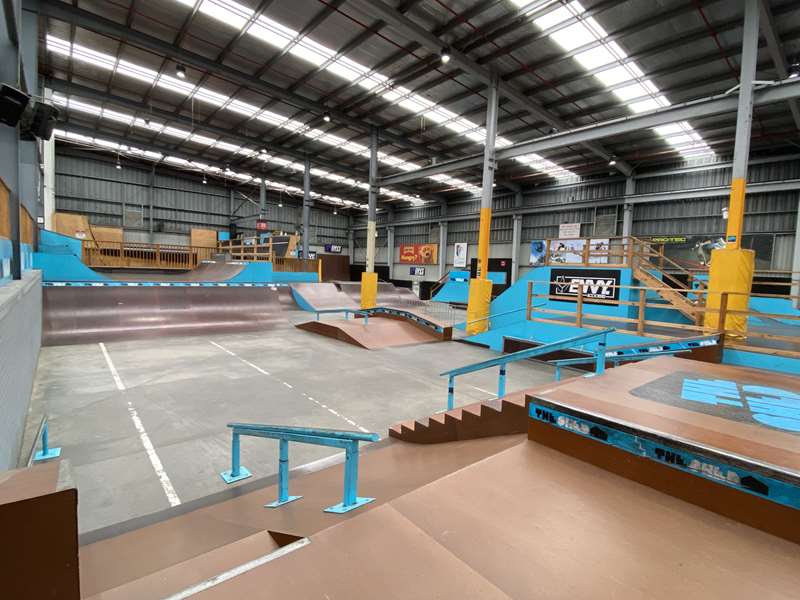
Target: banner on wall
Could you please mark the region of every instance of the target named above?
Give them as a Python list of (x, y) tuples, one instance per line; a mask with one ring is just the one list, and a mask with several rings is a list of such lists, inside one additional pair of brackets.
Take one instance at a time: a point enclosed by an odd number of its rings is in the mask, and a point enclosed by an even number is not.
[(438, 253), (438, 244), (401, 244), (399, 248), (400, 250), (400, 263), (409, 264), (428, 264), (432, 265), (437, 263)]
[(467, 266), (468, 243), (454, 243), (454, 261), (453, 266), (463, 268)]
[(582, 287), (584, 302), (590, 302), (593, 300), (619, 300), (620, 271), (611, 269), (565, 269), (555, 268), (551, 270), (550, 287), (550, 295), (562, 297), (565, 301), (576, 301), (580, 290)]
[(579, 264), (583, 262), (583, 255), (586, 239), (559, 239), (550, 241), (550, 263)]
[(580, 223), (563, 223), (559, 225), (559, 238), (565, 239), (574, 238), (579, 238), (581, 225)]
[(542, 240), (535, 240), (531, 242), (529, 265), (532, 266), (537, 266), (545, 264), (546, 241)]
[(588, 262), (592, 264), (607, 264), (609, 261), (610, 238), (595, 238), (590, 240), (590, 249)]

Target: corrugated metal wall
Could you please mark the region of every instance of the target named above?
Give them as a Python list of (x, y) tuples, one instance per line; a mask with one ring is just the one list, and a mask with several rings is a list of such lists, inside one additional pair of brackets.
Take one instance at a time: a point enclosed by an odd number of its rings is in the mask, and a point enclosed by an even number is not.
[[(149, 241), (150, 170), (129, 164), (119, 170), (111, 162), (66, 154), (62, 151), (56, 155), (56, 210), (86, 214), (92, 224), (123, 227), (123, 214), (128, 215), (125, 220), (126, 238), (132, 241)], [(200, 178), (181, 177), (172, 171), (159, 172), (157, 168), (153, 188), (153, 228), (162, 243), (184, 243), (192, 228), (228, 229), (232, 210), (236, 211), (235, 222), (240, 229), (254, 233), (258, 213), (258, 189), (253, 186), (237, 186), (231, 208), (230, 190), (211, 181), (205, 186)], [(315, 245), (336, 244), (347, 246), (348, 217), (344, 215), (334, 215), (331, 210), (314, 208), (311, 213), (310, 243)], [(271, 228), (294, 232), (300, 230), (302, 198), (290, 198), (268, 190), (267, 219)]]
[(10, 282), (0, 287), (0, 470), (12, 469), (17, 467), (24, 428), (28, 411), (40, 346), (42, 298), (40, 275), (38, 271), (28, 271), (22, 280)]

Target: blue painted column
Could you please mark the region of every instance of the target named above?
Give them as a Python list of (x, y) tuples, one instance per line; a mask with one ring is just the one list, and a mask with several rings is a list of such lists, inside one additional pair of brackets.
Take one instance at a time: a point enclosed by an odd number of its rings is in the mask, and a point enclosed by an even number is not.
[(604, 334), (597, 344), (596, 355), (596, 365), (595, 374), (602, 374), (605, 369), (605, 355), (607, 343), (606, 344), (607, 336)]
[(231, 470), (222, 472), (220, 475), (225, 482), (229, 484), (247, 478), (251, 476), (251, 472), (240, 464), (240, 437), (238, 433), (233, 433), (232, 436), (231, 459)]
[(448, 382), (448, 390), (447, 409), (451, 411), (454, 407), (454, 384), (455, 380), (453, 375), (450, 375)]
[(42, 429), (42, 450), (36, 453), (33, 460), (37, 462), (54, 458), (59, 457), (61, 453), (61, 448), (49, 448), (49, 434), (47, 421), (45, 422)]
[(289, 476), (289, 440), (279, 439), (279, 470), (278, 493), (278, 499), (275, 501), (264, 506), (275, 508), (301, 498), (303, 496), (290, 496), (288, 492)]
[(343, 499), (342, 503), (326, 508), (324, 512), (339, 513), (344, 513), (359, 507), (374, 500), (374, 498), (357, 497), (358, 472), (359, 450), (357, 441), (352, 441), (345, 448), (346, 456), (344, 470), (344, 486)]
[(498, 398), (502, 398), (505, 394), (506, 384), (506, 364), (501, 364), (499, 368), (498, 387)]

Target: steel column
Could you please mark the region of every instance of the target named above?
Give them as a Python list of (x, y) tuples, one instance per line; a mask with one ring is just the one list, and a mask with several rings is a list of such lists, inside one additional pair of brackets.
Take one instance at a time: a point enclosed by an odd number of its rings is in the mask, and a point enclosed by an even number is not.
[(486, 278), (488, 271), (489, 245), (494, 177), (496, 167), (495, 154), (495, 146), (497, 129), (498, 109), (498, 78), (494, 74), (489, 90), (487, 102), (486, 131), (484, 152), (480, 214), (477, 279)]
[(302, 218), (303, 234), (303, 254), (302, 258), (309, 259), (310, 229), (310, 213), (313, 202), (311, 195), (311, 166), (310, 157), (306, 154), (304, 162), (304, 177), (303, 181), (304, 187), (304, 194)]
[(366, 256), (366, 271), (370, 273), (374, 272), (375, 255), (377, 224), (376, 225), (377, 201), (379, 192), (378, 177), (378, 132), (377, 128), (373, 127), (370, 133), (370, 153), (369, 176), (368, 209), (368, 222)]
[(262, 178), (259, 185), (259, 218), (265, 218), (267, 213), (267, 191), (266, 184), (263, 178)]
[(745, 8), (737, 117), (734, 154), (726, 236), (727, 247), (734, 249), (740, 248), (745, 208), (746, 181), (750, 146), (753, 103), (753, 81), (755, 77), (758, 54), (759, 22), (758, 0), (744, 0)]
[(522, 224), (523, 215), (515, 214), (513, 216), (512, 235), (512, 259), (511, 282), (512, 286), (518, 279), (519, 273), (521, 246)]
[(448, 226), (447, 221), (441, 221), (439, 224), (439, 265), (438, 278), (441, 279), (446, 274), (447, 260), (447, 254), (448, 244), (447, 240), (448, 234)]
[(389, 225), (391, 226), (387, 226), (387, 263), (389, 271), (389, 278), (390, 280), (394, 278), (394, 265), (395, 229), (393, 225)]
[(798, 201), (793, 256), (791, 271), (792, 269), (792, 280), (791, 295), (796, 297), (794, 299), (794, 304), (796, 308), (800, 309), (800, 198)]
[[(43, 142), (43, 208), (44, 228), (49, 230), (53, 230), (53, 216), (56, 210), (55, 173), (55, 135), (49, 139)], [(44, 88), (43, 95), (46, 101), (51, 101), (52, 95), (52, 90), (48, 88)]]
[(148, 211), (149, 219), (149, 239), (150, 243), (154, 243), (154, 227), (153, 218), (154, 196), (154, 191), (156, 167), (154, 164), (151, 169), (148, 191), (148, 197), (149, 207)]

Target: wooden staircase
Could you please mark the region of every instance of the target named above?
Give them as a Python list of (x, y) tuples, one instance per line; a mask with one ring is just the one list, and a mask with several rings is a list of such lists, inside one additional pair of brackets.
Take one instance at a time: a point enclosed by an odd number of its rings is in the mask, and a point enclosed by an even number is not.
[(644, 285), (651, 288), (664, 300), (675, 307), (685, 316), (690, 319), (692, 323), (696, 323), (699, 315), (696, 310), (697, 306), (690, 300), (678, 291), (666, 288), (667, 283), (658, 278), (645, 267), (634, 265), (632, 270), (634, 277)]
[(522, 390), (499, 398), (470, 404), (424, 418), (395, 424), (389, 430), (389, 436), (408, 442), (425, 444), (440, 443), (527, 432), (526, 402), (524, 397), (533, 390)]

